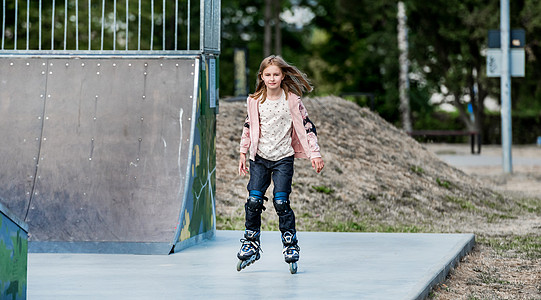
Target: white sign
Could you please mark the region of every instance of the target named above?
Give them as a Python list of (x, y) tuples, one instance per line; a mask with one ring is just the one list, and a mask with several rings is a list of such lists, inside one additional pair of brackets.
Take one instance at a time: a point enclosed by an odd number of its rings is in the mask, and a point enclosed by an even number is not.
[[(510, 61), (511, 77), (525, 77), (525, 52), (523, 48), (519, 49), (510, 49)], [(487, 50), (487, 77), (501, 77), (501, 71), (502, 53), (501, 49), (496, 49), (492, 48)]]

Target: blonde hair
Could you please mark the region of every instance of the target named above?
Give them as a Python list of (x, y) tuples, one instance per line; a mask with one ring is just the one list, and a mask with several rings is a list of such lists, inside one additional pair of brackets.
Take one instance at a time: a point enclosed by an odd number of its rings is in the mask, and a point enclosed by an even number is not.
[(281, 83), (281, 87), (284, 91), (287, 99), (290, 91), (298, 96), (302, 96), (303, 92), (311, 92), (313, 88), (307, 76), (294, 66), (287, 63), (281, 56), (272, 55), (262, 60), (260, 66), (257, 79), (256, 90), (250, 97), (254, 99), (259, 99), (262, 103), (266, 100), (267, 94), (267, 89), (265, 84), (261, 77), (266, 68), (272, 65), (279, 67), (284, 77)]

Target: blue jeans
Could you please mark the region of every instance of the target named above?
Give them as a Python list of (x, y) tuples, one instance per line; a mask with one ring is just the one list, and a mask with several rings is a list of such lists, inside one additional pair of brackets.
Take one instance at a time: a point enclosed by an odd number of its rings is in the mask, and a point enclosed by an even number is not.
[[(280, 193), (286, 193), (288, 199), (291, 192), (292, 179), (294, 172), (294, 156), (290, 156), (277, 161), (270, 161), (256, 155), (255, 160), (250, 160), (250, 179), (247, 187), (248, 191), (260, 191), (264, 195), (272, 180), (274, 184), (273, 194)], [(282, 233), (288, 231), (295, 234), (295, 217), (294, 213), (289, 207), (289, 200), (287, 200), (288, 209), (283, 213), (278, 213), (279, 217), (279, 228)], [(250, 210), (246, 209), (246, 221), (245, 223), (246, 229), (259, 231), (261, 226), (261, 214)]]

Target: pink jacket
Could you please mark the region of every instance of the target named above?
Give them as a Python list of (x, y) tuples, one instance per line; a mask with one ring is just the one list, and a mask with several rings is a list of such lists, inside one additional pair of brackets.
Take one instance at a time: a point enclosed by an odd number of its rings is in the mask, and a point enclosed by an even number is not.
[[(295, 157), (300, 158), (307, 158), (311, 159), (317, 157), (321, 157), (320, 150), (317, 140), (317, 134), (315, 125), (309, 120), (307, 112), (299, 96), (289, 92), (287, 99), (293, 124), (292, 141), (292, 145), (295, 152)], [(259, 108), (259, 101), (248, 96), (247, 101), (247, 108), (248, 114), (243, 129), (240, 145), (240, 152), (246, 154), (250, 149), (250, 159), (255, 161), (260, 133)]]

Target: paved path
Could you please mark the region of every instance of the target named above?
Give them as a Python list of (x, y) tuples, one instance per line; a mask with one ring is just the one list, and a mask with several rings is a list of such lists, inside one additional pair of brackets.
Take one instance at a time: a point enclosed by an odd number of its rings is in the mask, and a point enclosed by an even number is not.
[[(449, 164), (458, 167), (468, 167), (491, 166), (502, 166), (502, 156), (486, 155), (459, 155), (455, 155), (439, 154), (438, 157)], [(512, 162), (514, 166), (541, 166), (541, 158), (513, 157)]]
[[(501, 146), (497, 145), (484, 145), (482, 148), (481, 154), (472, 155), (468, 144), (435, 144), (430, 143), (426, 144), (423, 144), (426, 148), (434, 153), (441, 159), (449, 164), (459, 168), (492, 167), (501, 167), (503, 159)], [(519, 145), (517, 146), (513, 146), (512, 153), (512, 161), (514, 166), (541, 166), (541, 146), (523, 145)]]
[(262, 259), (240, 272), (236, 271), (236, 253), (240, 246), (239, 239), (243, 232), (231, 231), (218, 231), (216, 238), (169, 256), (151, 255), (45, 254), (29, 253), (28, 274), (28, 299), (227, 299), (421, 299), (427, 296), (433, 284), (442, 280), (451, 266), (473, 246), (473, 234), (407, 234), (385, 233), (324, 233), (300, 232), (301, 259), (298, 274), (291, 275), (281, 253), (280, 237), (278, 232), (263, 232), (262, 237)]

